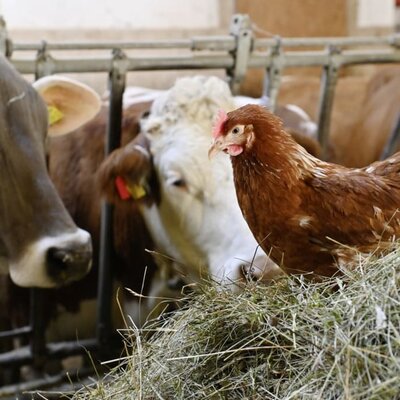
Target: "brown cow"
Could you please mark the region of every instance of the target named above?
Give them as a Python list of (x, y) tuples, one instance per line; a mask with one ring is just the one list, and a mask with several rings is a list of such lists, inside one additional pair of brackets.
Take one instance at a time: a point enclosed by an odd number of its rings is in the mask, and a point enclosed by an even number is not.
[[(335, 92), (330, 131), (330, 142), (332, 150), (328, 161), (352, 167), (360, 167), (365, 166), (379, 159), (399, 116), (400, 95), (398, 90), (400, 83), (400, 67), (396, 66), (374, 67), (374, 73), (368, 75), (340, 77)], [(279, 95), (279, 101), (283, 103), (293, 103), (303, 108), (315, 121), (317, 117), (320, 85), (320, 79), (315, 77), (296, 77), (292, 76), (284, 78)]]
[[(330, 144), (329, 161), (346, 165), (348, 162), (349, 155), (347, 150), (349, 146), (348, 142), (357, 122), (359, 114), (362, 108), (362, 103), (365, 96), (368, 77), (349, 76), (340, 78), (336, 87), (332, 115), (330, 130)], [(283, 79), (279, 94), (278, 101), (283, 104), (288, 103), (295, 104), (306, 111), (311, 116), (312, 120), (316, 121), (318, 116), (318, 111), (320, 91), (320, 79), (317, 77), (305, 76), (288, 76)]]
[[(72, 81), (63, 79), (64, 85), (60, 91), (60, 86), (52, 85), (53, 79), (47, 78), (38, 83), (44, 91), (41, 99), (38, 93), (15, 69), (4, 57), (0, 56), (0, 269), (9, 270), (12, 278), (18, 285), (27, 286), (54, 287), (80, 278), (88, 272), (91, 260), (91, 246), (89, 234), (77, 228), (66, 211), (47, 174), (45, 158), (45, 143), (48, 130), (48, 110), (42, 98), (50, 96), (54, 106), (69, 100)], [(95, 114), (98, 110), (100, 103), (98, 96), (91, 92), (91, 97), (96, 104), (93, 110)], [(60, 119), (68, 113), (68, 104), (64, 113), (58, 110)], [(61, 129), (59, 133), (66, 133)]]
[[(93, 266), (88, 275), (81, 280), (56, 290), (49, 289), (42, 293), (45, 298), (44, 319), (47, 325), (46, 336), (47, 341), (73, 340), (94, 337), (96, 332), (96, 308), (100, 239), (100, 212), (102, 200), (97, 185), (96, 173), (104, 158), (105, 133), (108, 114), (108, 109), (104, 107), (95, 118), (84, 126), (68, 135), (52, 138), (49, 144), (49, 163), (50, 175), (66, 207), (76, 224), (91, 233), (93, 248)], [(113, 229), (112, 258), (112, 267), (117, 286), (123, 288), (128, 287), (139, 293), (147, 294), (156, 267), (153, 258), (145, 249), (153, 249), (153, 244), (135, 202), (126, 202), (115, 208)], [(16, 286), (9, 281), (8, 294), (5, 304), (13, 326), (25, 326), (29, 321), (29, 314), (30, 291)], [(142, 103), (125, 110), (122, 128), (121, 146), (123, 146), (137, 135), (139, 128), (139, 118), (149, 107), (149, 103)], [(121, 313), (115, 301), (113, 301), (113, 317), (115, 326), (122, 327)], [(121, 290), (121, 301), (125, 295), (132, 297), (125, 290)], [(138, 318), (132, 317), (137, 324)]]
[(400, 115), (400, 66), (389, 66), (378, 69), (376, 73), (372, 76), (366, 88), (365, 96), (361, 104), (362, 106), (358, 116), (357, 122), (348, 138), (347, 146), (343, 163), (352, 167), (363, 167), (379, 159), (389, 139), (391, 133), (395, 126)]

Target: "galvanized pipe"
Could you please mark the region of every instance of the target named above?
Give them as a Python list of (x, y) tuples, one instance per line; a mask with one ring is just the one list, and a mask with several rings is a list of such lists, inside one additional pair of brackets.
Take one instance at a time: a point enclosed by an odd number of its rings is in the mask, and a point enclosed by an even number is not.
[[(127, 57), (127, 71), (143, 71), (166, 70), (174, 69), (178, 70), (191, 69), (226, 69), (234, 67), (234, 59), (232, 55), (197, 55), (193, 56), (141, 57)], [(83, 59), (73, 58), (68, 58), (58, 59), (52, 56), (52, 73), (71, 73), (94, 72), (109, 72), (112, 67), (112, 59), (108, 57)], [(35, 61), (28, 59), (11, 59), (11, 61), (22, 74), (28, 74), (35, 73)]]
[(0, 332), (0, 340), (3, 339), (11, 338), (22, 337), (30, 335), (32, 332), (32, 327), (30, 326), (24, 326), (26, 327), (16, 328), (12, 330)]
[[(75, 50), (110, 50), (117, 48), (124, 50), (131, 50), (144, 49), (148, 50), (167, 49), (185, 49), (193, 51), (207, 50), (220, 51), (231, 51), (235, 49), (235, 41), (234, 37), (228, 36), (195, 36), (189, 39), (153, 40), (146, 40), (131, 42), (86, 42), (66, 43), (48, 42), (47, 47), (49, 51), (54, 50), (60, 51)], [(13, 51), (37, 51), (41, 48), (41, 43), (15, 43), (13, 47)]]
[[(282, 38), (282, 47), (326, 47), (331, 45), (337, 47), (362, 46), (380, 46), (384, 45), (391, 46), (400, 44), (400, 34), (395, 34), (387, 36), (343, 37), (314, 37)], [(254, 49), (258, 50), (262, 48), (266, 48), (273, 47), (276, 43), (276, 38), (259, 38), (254, 40)]]
[(384, 148), (380, 157), (380, 160), (383, 160), (387, 158), (393, 154), (398, 147), (398, 146), (400, 142), (400, 114), (399, 114), (395, 125), (393, 128), (388, 140)]
[[(231, 54), (210, 54), (208, 55), (201, 55), (153, 57), (127, 57), (127, 71), (183, 70), (190, 69), (221, 69), (228, 70), (234, 68), (235, 60)], [(86, 58), (88, 59), (66, 58), (59, 59), (52, 56), (48, 62), (53, 73), (109, 72), (112, 67), (112, 59), (108, 57)], [(338, 63), (342, 66), (355, 64), (378, 63), (400, 63), (400, 51), (391, 49), (372, 52), (365, 51), (343, 51), (337, 58)], [(282, 68), (290, 67), (323, 66), (329, 62), (329, 56), (323, 51), (316, 52), (286, 52), (281, 55)], [(266, 68), (271, 64), (272, 58), (271, 54), (251, 53), (247, 64), (248, 68)], [(22, 74), (35, 74), (36, 60), (16, 58), (10, 60)]]
[(263, 94), (268, 98), (268, 102), (270, 110), (274, 112), (276, 108), (278, 95), (281, 82), (281, 75), (283, 67), (282, 55), (282, 51), (280, 38), (278, 38), (276, 42), (276, 46), (271, 50), (271, 62), (267, 68), (264, 80)]
[(231, 34), (235, 39), (236, 43), (235, 49), (231, 53), (234, 59), (233, 67), (227, 69), (227, 74), (229, 77), (229, 82), (230, 88), (233, 94), (239, 94), (240, 89), (240, 85), (248, 69), (248, 61), (250, 56), (253, 37), (252, 36), (252, 32), (250, 28), (250, 18), (246, 15), (236, 15), (232, 18), (231, 29), (230, 28)]
[(328, 64), (324, 66), (322, 73), (320, 91), (320, 99), (318, 115), (318, 139), (321, 145), (322, 151), (321, 158), (326, 159), (328, 154), (329, 134), (331, 117), (333, 105), (335, 89), (338, 77), (339, 67), (340, 64), (336, 58), (339, 54), (339, 50), (332, 46), (328, 46), (329, 60)]
[[(97, 338), (100, 352), (105, 356), (110, 354), (110, 345), (114, 330), (112, 326), (111, 309), (113, 282), (112, 263), (113, 225), (113, 205), (104, 202), (102, 205), (101, 216), (100, 246), (99, 265), (98, 291), (97, 312)], [(109, 107), (109, 115), (107, 129), (107, 136), (105, 146), (105, 155), (107, 155), (120, 146), (121, 136), (122, 110), (122, 101), (126, 80), (126, 58), (121, 50), (114, 50), (113, 55), (113, 65), (109, 77), (109, 88), (110, 92)]]
[[(148, 49), (176, 49), (199, 50), (232, 51), (236, 48), (235, 37), (228, 35), (222, 36), (195, 36), (189, 39), (143, 40), (128, 42), (81, 42), (69, 43), (47, 42), (48, 50), (111, 50), (114, 48), (119, 48), (123, 50)], [(400, 46), (400, 34), (385, 36), (347, 37), (322, 37), (314, 38), (310, 37), (296, 38), (282, 38), (281, 42), (281, 46), (294, 48), (299, 47), (320, 47), (324, 48), (330, 45), (337, 47), (374, 46)], [(271, 48), (276, 46), (276, 38), (255, 38), (252, 43), (252, 47), (254, 51)], [(40, 49), (41, 43), (13, 43), (13, 51), (36, 51)]]
[(46, 323), (44, 319), (44, 313), (45, 305), (44, 296), (45, 290), (41, 289), (33, 288), (31, 291), (31, 307), (30, 312), (32, 332), (30, 346), (30, 351), (33, 362), (36, 368), (41, 368), (44, 364), (47, 354), (46, 342), (45, 333), (47, 328)]
[[(53, 343), (48, 343), (46, 356), (48, 359), (63, 358), (71, 355), (86, 354), (90, 351), (95, 351), (98, 346), (96, 339), (85, 339), (78, 342), (72, 341)], [(35, 359), (29, 346), (25, 346), (14, 350), (0, 354), (0, 367), (11, 366), (15, 366), (34, 363)]]

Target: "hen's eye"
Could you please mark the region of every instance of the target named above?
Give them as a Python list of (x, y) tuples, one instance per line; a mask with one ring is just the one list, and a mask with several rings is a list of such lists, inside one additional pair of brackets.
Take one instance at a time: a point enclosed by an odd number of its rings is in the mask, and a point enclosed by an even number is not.
[(241, 130), (237, 127), (235, 127), (232, 131), (233, 134), (238, 134), (240, 131)]

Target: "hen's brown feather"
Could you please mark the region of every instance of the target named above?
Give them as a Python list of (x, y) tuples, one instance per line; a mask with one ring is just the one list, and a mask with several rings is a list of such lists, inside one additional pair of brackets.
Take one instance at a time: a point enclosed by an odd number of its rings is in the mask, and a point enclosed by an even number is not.
[(263, 249), (288, 273), (312, 273), (318, 275), (330, 276), (337, 272), (339, 263), (354, 263), (357, 259), (357, 251), (364, 252), (375, 251), (377, 247), (387, 248), (400, 233), (400, 217), (397, 210), (400, 205), (400, 153), (388, 160), (375, 163), (364, 169), (351, 169), (324, 162), (310, 155), (285, 132), (279, 119), (260, 106), (248, 105), (229, 113), (223, 128), (225, 132), (238, 124), (251, 126), (254, 133), (254, 143), (241, 154), (232, 158), (235, 184), (238, 200), (244, 216), (250, 228)]

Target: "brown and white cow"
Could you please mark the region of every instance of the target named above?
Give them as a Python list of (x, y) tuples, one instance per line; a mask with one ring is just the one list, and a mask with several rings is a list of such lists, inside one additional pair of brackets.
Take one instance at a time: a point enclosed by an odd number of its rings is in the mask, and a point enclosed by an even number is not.
[[(48, 109), (36, 90), (27, 82), (20, 75), (4, 57), (0, 57), (0, 266), (2, 270), (9, 271), (13, 280), (20, 286), (52, 287), (79, 279), (89, 271), (91, 260), (91, 243), (89, 234), (76, 226), (68, 214), (47, 173), (46, 167), (45, 142), (48, 129)], [(61, 112), (59, 106), (65, 106), (72, 92), (76, 95), (71, 101), (76, 101), (77, 92), (89, 94), (89, 98), (95, 103), (86, 118), (92, 118), (99, 108), (100, 104), (99, 98), (89, 88), (73, 84), (70, 80), (60, 79), (62, 88), (52, 78), (37, 82), (45, 97), (50, 98), (52, 110), (56, 112), (58, 121), (56, 130), (58, 134), (66, 133), (62, 126), (72, 129), (77, 125), (67, 123), (69, 119), (75, 117), (83, 123), (86, 117), (80, 118), (78, 109), (71, 109), (67, 107)]]
[[(255, 277), (264, 276), (267, 280), (278, 272), (276, 267), (258, 247), (243, 218), (237, 203), (233, 183), (231, 167), (225, 158), (218, 158), (211, 162), (207, 158), (207, 149), (210, 143), (213, 120), (218, 109), (231, 110), (244, 101), (255, 101), (248, 98), (234, 98), (225, 82), (218, 78), (197, 76), (178, 80), (171, 89), (163, 93), (157, 92), (148, 118), (142, 121), (142, 134), (126, 146), (117, 150), (104, 161), (99, 172), (102, 189), (110, 201), (118, 205), (133, 201), (139, 204), (147, 225), (158, 250), (176, 260), (188, 281), (198, 281), (202, 276), (208, 276), (220, 283), (228, 284), (240, 280), (243, 270), (251, 268)], [(121, 180), (126, 182), (127, 190), (133, 194), (130, 200), (121, 200), (118, 190)], [(212, 168), (212, 162), (221, 163), (221, 168)]]

